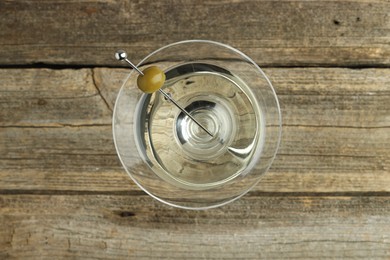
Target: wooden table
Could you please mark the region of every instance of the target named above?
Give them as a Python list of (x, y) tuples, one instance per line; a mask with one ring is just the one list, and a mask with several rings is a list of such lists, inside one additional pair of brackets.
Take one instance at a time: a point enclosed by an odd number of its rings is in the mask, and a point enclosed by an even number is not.
[[(252, 1), (129, 1), (90, 0), (86, 1), (27, 1), (4, 0), (0, 4), (0, 259), (129, 259), (186, 259), (333, 258), (390, 259), (390, 1), (347, 0), (333, 1), (276, 0)], [(209, 39), (232, 45), (253, 58), (271, 79), (279, 98), (283, 119), (283, 135), (280, 149), (271, 170), (254, 190), (236, 202), (220, 208), (204, 211), (179, 210), (162, 204), (149, 197), (133, 183), (122, 168), (116, 154), (112, 138), (111, 121), (115, 97), (128, 70), (112, 57), (117, 48), (126, 49), (135, 63), (152, 51), (168, 43), (193, 38)]]

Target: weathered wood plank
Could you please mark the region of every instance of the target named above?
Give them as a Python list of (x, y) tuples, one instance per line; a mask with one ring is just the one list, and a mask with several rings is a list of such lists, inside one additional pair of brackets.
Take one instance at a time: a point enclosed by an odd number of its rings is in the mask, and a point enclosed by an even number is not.
[(265, 69), (265, 72), (269, 77), (275, 88), (279, 98), (281, 107), (283, 114), (283, 125), (310, 126), (345, 127), (349, 128), (371, 128), (390, 127), (390, 121), (389, 115), (390, 107), (390, 77), (388, 69), (367, 69), (361, 70), (316, 68), (314, 69), (308, 68), (291, 69)]
[(100, 94), (94, 82), (92, 69), (68, 70), (30, 69), (7, 69), (5, 70), (0, 70), (0, 116), (1, 126), (49, 126), (110, 124), (112, 114), (105, 101)]
[(277, 196), (247, 197), (221, 208), (204, 211), (185, 211), (168, 207), (146, 196), (50, 196), (28, 195), (1, 195), (0, 200), (0, 245), (2, 258), (54, 259), (59, 257), (91, 259), (190, 259), (194, 258), (221, 259), (267, 259), (282, 258), (317, 259), (332, 258), (385, 259), (390, 257), (390, 197), (314, 197), (300, 196), (281, 197)]
[(178, 2), (172, 1), (102, 1), (98, 0), (86, 1), (24, 1), (9, 0), (0, 2), (0, 61), (1, 65), (44, 63), (52, 64), (119, 65), (112, 57), (117, 48), (123, 48), (128, 50), (133, 60), (137, 61), (156, 49), (166, 44), (181, 40), (194, 39), (208, 39), (227, 43), (245, 52), (261, 65), (302, 66), (306, 65), (369, 66), (378, 65), (387, 67), (390, 63), (390, 5), (388, 1), (345, 0), (341, 1), (268, 0), (260, 1), (195, 1), (187, 0)]
[[(91, 70), (89, 69), (71, 70), (27, 69), (6, 69), (0, 70), (0, 117), (2, 126), (27, 126), (31, 125), (54, 126), (88, 124), (110, 124), (112, 112), (116, 96), (128, 71), (124, 69), (112, 69), (99, 68)], [(300, 69), (265, 69), (266, 73), (270, 78), (278, 94), (283, 115), (283, 125), (355, 127), (386, 127), (390, 125), (388, 117), (390, 97), (390, 80), (389, 69), (379, 69), (349, 70), (351, 69), (304, 68)]]
[[(75, 70), (21, 69), (0, 69), (0, 151), (0, 190), (5, 193), (22, 192), (67, 192), (88, 190), (92, 192), (114, 192), (139, 191), (123, 171), (115, 152), (111, 130), (111, 117), (116, 95), (128, 70), (99, 68)], [(389, 131), (390, 91), (390, 69), (366, 69), (362, 70), (319, 68), (300, 68), (296, 69), (267, 69), (266, 72), (270, 77), (280, 98), (284, 126), (281, 147), (270, 172), (254, 190), (260, 192), (373, 192), (390, 191), (390, 135)]]
[[(4, 191), (25, 189), (48, 190), (85, 190), (85, 188), (96, 191), (121, 191), (135, 189), (126, 178), (126, 174), (121, 167), (114, 148), (110, 126), (103, 127), (72, 127), (50, 128), (6, 128), (0, 131), (0, 163), (1, 167), (0, 176), (0, 189)], [(279, 191), (310, 192), (364, 191), (390, 191), (389, 160), (389, 139), (386, 129), (352, 129), (300, 127), (285, 127), (281, 147), (269, 175), (265, 177), (255, 190), (274, 192)]]

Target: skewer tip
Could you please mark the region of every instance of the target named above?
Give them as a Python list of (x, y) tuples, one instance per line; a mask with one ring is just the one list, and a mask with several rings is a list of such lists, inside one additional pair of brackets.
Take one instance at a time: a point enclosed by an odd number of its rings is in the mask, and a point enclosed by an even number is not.
[(120, 61), (123, 60), (127, 59), (127, 54), (126, 52), (122, 50), (118, 50), (115, 54), (115, 58)]

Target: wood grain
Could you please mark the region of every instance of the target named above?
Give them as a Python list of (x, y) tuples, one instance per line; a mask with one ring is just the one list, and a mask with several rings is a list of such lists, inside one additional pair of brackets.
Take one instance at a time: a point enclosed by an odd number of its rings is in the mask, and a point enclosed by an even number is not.
[(69, 70), (31, 69), (7, 69), (0, 72), (2, 81), (0, 92), (1, 92), (0, 117), (2, 126), (49, 126), (84, 125), (106, 125), (110, 124), (110, 118), (112, 113), (94, 83), (93, 73), (91, 69)]
[(107, 259), (200, 259), (260, 259), (287, 258), (322, 259), (334, 256), (338, 258), (369, 259), (390, 258), (390, 220), (390, 197), (358, 197), (338, 196), (332, 197), (288, 196), (248, 196), (225, 207), (204, 211), (188, 211), (170, 208), (146, 196), (119, 196), (89, 195), (69, 196), (8, 195), (0, 197), (0, 223), (4, 223), (0, 231), (0, 258), (51, 259), (58, 258)]
[[(92, 0), (49, 1), (45, 0), (0, 0), (0, 259), (323, 259), (390, 259), (390, 3), (386, 0), (333, 0), (317, 1), (295, 0), (240, 0), (228, 1), (202, 0), (198, 1)], [(118, 49), (125, 49), (135, 64), (155, 49), (170, 43), (189, 39), (208, 39), (226, 43), (244, 52), (262, 66), (273, 84), (278, 95), (283, 116), (283, 132), (281, 145), (270, 171), (252, 191), (239, 200), (220, 208), (203, 211), (189, 211), (169, 207), (149, 197), (132, 182), (121, 166), (114, 147), (111, 126), (112, 114), (117, 93), (129, 70), (117, 68), (126, 65), (115, 60), (113, 54)]]
[(167, 44), (181, 40), (196, 39), (207, 39), (227, 43), (243, 51), (261, 65), (286, 66), (305, 66), (309, 65), (340, 66), (388, 66), (390, 62), (390, 5), (388, 1), (368, 1), (364, 0), (344, 1), (265, 0), (261, 1), (195, 1), (187, 0), (178, 2), (172, 1), (107, 1), (96, 0), (86, 1), (31, 1), (6, 0), (0, 2), (0, 61), (1, 65), (49, 64), (107, 66), (118, 66), (118, 62), (114, 60), (113, 53), (119, 48), (126, 49), (133, 60), (137, 62), (151, 52)]
[[(65, 194), (79, 192), (126, 194), (133, 191), (140, 195), (140, 190), (130, 181), (120, 164), (115, 151), (111, 130), (111, 117), (116, 95), (128, 70), (119, 69), (96, 68), (75, 70), (25, 69), (0, 69), (0, 98), (0, 192), (5, 193), (22, 193)], [(291, 69), (265, 69), (271, 79), (279, 96), (283, 119), (283, 133), (281, 146), (270, 172), (253, 191), (258, 192), (345, 193), (390, 192), (389, 166), (390, 162), (390, 91), (388, 87), (390, 79), (390, 69), (299, 68)]]

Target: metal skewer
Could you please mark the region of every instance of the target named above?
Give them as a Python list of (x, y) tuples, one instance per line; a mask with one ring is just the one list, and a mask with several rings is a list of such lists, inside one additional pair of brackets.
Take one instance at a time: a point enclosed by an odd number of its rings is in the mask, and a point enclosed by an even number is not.
[[(213, 134), (209, 131), (201, 124), (190, 114), (175, 101), (168, 93), (164, 91), (163, 91), (160, 87), (159, 92), (172, 103), (179, 109), (195, 123), (209, 135), (213, 138)], [(127, 53), (121, 50), (118, 50), (115, 55), (116, 59), (120, 61), (123, 60), (125, 61), (134, 69), (141, 75), (144, 75), (144, 73), (135, 66), (127, 57)]]

